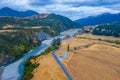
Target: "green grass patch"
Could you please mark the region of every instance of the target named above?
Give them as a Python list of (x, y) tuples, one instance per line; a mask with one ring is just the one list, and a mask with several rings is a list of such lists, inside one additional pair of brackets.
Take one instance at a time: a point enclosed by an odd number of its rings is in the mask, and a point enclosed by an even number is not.
[(33, 74), (32, 73), (35, 68), (39, 66), (40, 65), (36, 63), (32, 63), (31, 60), (33, 58), (29, 58), (29, 59), (25, 61), (24, 65), (25, 67), (24, 68), (25, 70), (22, 77), (22, 80), (30, 80), (33, 76)]

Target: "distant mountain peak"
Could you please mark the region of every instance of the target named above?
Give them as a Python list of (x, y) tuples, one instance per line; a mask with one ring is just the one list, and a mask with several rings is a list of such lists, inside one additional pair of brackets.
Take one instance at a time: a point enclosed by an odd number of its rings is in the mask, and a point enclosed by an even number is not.
[(0, 9), (1, 14), (2, 12), (6, 13), (5, 12), (7, 13), (9, 11), (16, 11), (8, 7), (4, 7)]
[(113, 14), (111, 13), (105, 13), (95, 16), (88, 17), (79, 19), (74, 22), (76, 22), (83, 25), (94, 25), (107, 23), (120, 22), (120, 13)]
[(101, 14), (102, 15), (108, 15), (112, 13), (107, 12), (105, 13)]
[(8, 7), (4, 7), (0, 9), (3, 9), (1, 10), (6, 9), (12, 9)]
[(31, 10), (27, 10), (22, 12), (29, 12), (30, 14), (30, 12), (38, 14), (36, 11)]
[(106, 12), (106, 13), (101, 14), (94, 17), (103, 16), (108, 16), (113, 14), (114, 13), (110, 13)]
[(19, 11), (12, 9), (8, 7), (4, 7), (0, 9), (0, 16), (4, 16), (15, 17), (23, 17), (21, 18), (26, 17), (39, 14), (39, 13), (36, 12), (31, 10), (23, 11)]

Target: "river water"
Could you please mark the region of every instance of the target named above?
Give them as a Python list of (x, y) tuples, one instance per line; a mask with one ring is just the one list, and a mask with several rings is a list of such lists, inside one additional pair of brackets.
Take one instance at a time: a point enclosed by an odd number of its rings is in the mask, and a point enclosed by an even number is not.
[(75, 30), (70, 30), (63, 32), (59, 33), (61, 34), (48, 40), (46, 40), (42, 41), (41, 45), (34, 49), (30, 51), (24, 56), (20, 59), (15, 62), (12, 63), (5, 67), (3, 72), (1, 76), (2, 79), (0, 80), (20, 80), (20, 78), (24, 71), (24, 65), (23, 65), (26, 60), (31, 56), (35, 56), (36, 55), (41, 54), (41, 52), (42, 52), (51, 45), (52, 40), (55, 38), (62, 38), (66, 36), (66, 35), (70, 35), (72, 38), (74, 34), (79, 30), (81, 29), (73, 29)]

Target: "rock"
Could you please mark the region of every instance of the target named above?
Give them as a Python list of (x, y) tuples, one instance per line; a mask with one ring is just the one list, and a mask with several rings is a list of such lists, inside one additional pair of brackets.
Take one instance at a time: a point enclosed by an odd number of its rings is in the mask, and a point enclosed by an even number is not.
[(42, 31), (40, 31), (38, 35), (38, 39), (42, 41), (43, 40), (45, 40), (51, 38), (51, 36), (46, 33)]

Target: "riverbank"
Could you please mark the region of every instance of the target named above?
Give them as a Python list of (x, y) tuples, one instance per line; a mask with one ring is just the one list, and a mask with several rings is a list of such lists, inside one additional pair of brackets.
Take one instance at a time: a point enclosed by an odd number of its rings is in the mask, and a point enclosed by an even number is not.
[[(50, 47), (46, 48), (48, 49), (44, 49), (46, 50), (39, 55), (31, 57), (25, 61), (24, 66), (25, 70), (22, 76), (22, 79), (20, 80), (31, 80), (29, 79), (33, 78), (34, 75), (32, 74), (34, 73), (33, 70), (39, 66), (41, 66), (41, 63), (38, 63), (39, 60), (38, 59), (39, 57), (49, 55), (50, 52), (56, 49), (58, 49), (58, 47), (56, 46), (52, 46)], [(48, 59), (48, 58), (47, 57), (47, 59)], [(37, 59), (37, 60), (36, 61), (36, 59)], [(40, 61), (41, 61), (41, 60), (40, 59)], [(48, 62), (49, 62), (49, 61), (48, 60)], [(35, 76), (36, 76), (36, 75), (35, 74)], [(36, 79), (35, 78), (35, 80), (36, 80)]]
[[(61, 38), (65, 37), (67, 33), (71, 35), (72, 36), (77, 32), (79, 32), (77, 31), (81, 29), (73, 29), (75, 30), (70, 30), (60, 33), (61, 34), (48, 40), (46, 40), (42, 41), (40, 46), (39, 46), (35, 49), (34, 49), (27, 53), (24, 57), (19, 60), (15, 62), (10, 64), (4, 68), (4, 70), (2, 74), (2, 80), (10, 80), (8, 79), (16, 80), (20, 80), (20, 76), (23, 74), (24, 70), (24, 69), (23, 65), (26, 60), (31, 56), (42, 54), (40, 53), (42, 52), (51, 45), (51, 43), (54, 38), (59, 38), (57, 37)], [(14, 71), (10, 71), (13, 69), (14, 69)]]
[(39, 30), (31, 29), (26, 29), (28, 30), (21, 29), (23, 30), (19, 30), (19, 32), (8, 32), (0, 33), (0, 55), (1, 53), (0, 58), (3, 60), (0, 60), (0, 66), (6, 66), (18, 60), (26, 54), (24, 53), (29, 53), (27, 52), (34, 48), (40, 45), (41, 43), (41, 41), (37, 38), (38, 34), (35, 35), (35, 33), (39, 33)]
[(3, 72), (4, 68), (5, 67), (0, 67), (0, 80), (2, 80), (2, 76), (1, 76)]
[[(66, 76), (58, 64), (55, 60), (52, 55), (52, 53), (47, 54), (49, 55), (43, 55), (36, 58), (34, 59), (36, 60), (33, 60), (34, 63), (41, 64), (36, 68), (35, 69), (33, 72), (33, 76), (35, 76), (30, 80), (40, 80), (38, 79), (45, 80), (43, 79), (48, 80), (48, 79), (57, 80), (67, 80), (67, 77)], [(73, 30), (69, 31), (66, 35), (66, 36), (62, 37), (62, 38), (63, 41), (61, 42), (66, 43), (64, 42), (73, 38), (73, 34), (71, 33), (72, 31)], [(65, 37), (69, 34), (70, 36), (67, 38)], [(65, 56), (67, 56), (66, 54)], [(60, 57), (59, 58), (60, 60)]]

